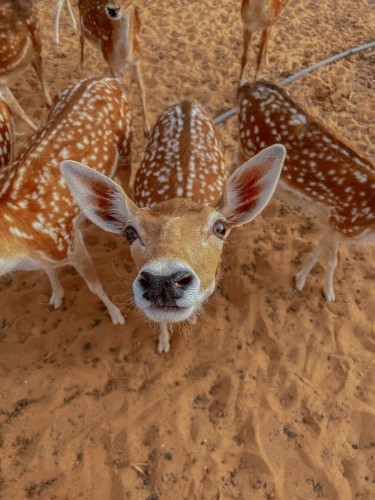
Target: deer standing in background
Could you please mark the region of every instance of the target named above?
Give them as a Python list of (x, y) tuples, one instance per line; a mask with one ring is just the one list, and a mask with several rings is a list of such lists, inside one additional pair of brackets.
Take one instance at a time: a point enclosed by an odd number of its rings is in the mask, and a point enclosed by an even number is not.
[(282, 146), (276, 145), (267, 149), (246, 163), (231, 176), (228, 181), (220, 144), (213, 123), (198, 106), (185, 102), (168, 108), (160, 117), (154, 128), (141, 166), (136, 176), (134, 188), (136, 204), (130, 200), (119, 186), (108, 178), (84, 165), (70, 161), (62, 162), (62, 172), (75, 200), (89, 219), (103, 229), (115, 233), (123, 234), (130, 244), (130, 249), (139, 273), (132, 285), (136, 304), (151, 320), (160, 323), (161, 331), (159, 336), (158, 353), (170, 350), (168, 324), (188, 320), (195, 321), (195, 315), (215, 289), (216, 275), (224, 243), (232, 228), (249, 222), (264, 208), (270, 199), (276, 186), (283, 163), (285, 152)]
[(0, 275), (17, 270), (43, 269), (49, 277), (52, 287), (50, 303), (56, 308), (61, 305), (64, 293), (56, 273), (57, 268), (64, 265), (73, 265), (86, 282), (90, 290), (103, 300), (114, 324), (125, 323), (120, 310), (112, 303), (103, 289), (84, 244), (80, 226), (82, 218), (61, 175), (59, 167), (61, 161), (70, 158), (95, 165), (98, 171), (112, 177), (118, 167), (124, 167), (130, 173), (130, 146), (131, 138), (130, 117), (125, 93), (120, 83), (110, 78), (103, 79), (93, 78), (70, 86), (60, 94), (50, 113), (46, 123), (26, 144), (13, 164), (2, 170), (0, 177)]
[(4, 101), (0, 100), (0, 184), (4, 174), (5, 176), (4, 168), (11, 164), (13, 160), (14, 127), (13, 119), (10, 110), (8, 106)]
[(65, 3), (66, 3), (67, 8), (69, 15), (71, 19), (71, 23), (72, 29), (76, 30), (77, 29), (77, 25), (75, 17), (71, 5), (70, 0), (56, 0), (55, 15), (54, 34), (53, 43), (55, 44), (59, 44), (60, 39), (59, 38), (59, 24), (61, 12)]
[(31, 64), (35, 70), (42, 86), (46, 102), (49, 106), (52, 104), (47, 85), (44, 77), (41, 52), (42, 48), (38, 19), (36, 9), (32, 0), (1, 0), (0, 5), (0, 96), (7, 102), (13, 113), (19, 115), (33, 130), (37, 130), (37, 126), (31, 121), (10, 90), (8, 86), (8, 79), (13, 76), (26, 70)]
[(328, 268), (324, 290), (324, 294), (328, 301), (334, 301), (333, 277), (337, 262), (337, 253), (341, 243), (375, 243), (375, 165), (356, 152), (305, 110), (283, 89), (269, 82), (260, 81), (240, 86), (238, 98), (239, 112), (240, 144), (235, 161), (239, 164), (268, 145), (279, 142), (285, 146), (287, 151), (286, 161), (276, 193), (283, 200), (294, 203), (299, 203), (315, 215), (323, 233), (320, 243), (315, 250), (311, 259), (296, 276), (296, 287), (300, 292), (304, 287), (306, 278), (321, 256), (326, 259)]
[(81, 45), (81, 65), (83, 65), (84, 57), (84, 41), (86, 37), (92, 44), (100, 49), (113, 77), (122, 78), (123, 73), (130, 67), (134, 68), (134, 72), (141, 97), (145, 136), (149, 136), (150, 128), (147, 114), (145, 93), (140, 62), (141, 55), (139, 37), (141, 26), (138, 8), (133, 4), (133, 0), (79, 0), (80, 23), (81, 33), (80, 37)]
[(241, 62), (240, 82), (247, 62), (249, 46), (251, 41), (252, 33), (258, 31), (262, 31), (259, 51), (257, 56), (256, 71), (255, 76), (257, 76), (261, 63), (265, 61), (268, 65), (268, 58), (267, 54), (269, 37), (272, 29), (284, 9), (290, 0), (242, 0), (241, 15), (243, 26), (243, 52)]

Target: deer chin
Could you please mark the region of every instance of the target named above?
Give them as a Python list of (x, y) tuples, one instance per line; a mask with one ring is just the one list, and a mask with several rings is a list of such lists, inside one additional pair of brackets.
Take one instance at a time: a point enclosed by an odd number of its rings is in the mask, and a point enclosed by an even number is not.
[(195, 312), (197, 308), (195, 305), (189, 307), (169, 306), (155, 306), (151, 305), (146, 308), (142, 308), (143, 311), (149, 319), (155, 322), (160, 323), (176, 323), (185, 321), (189, 319)]

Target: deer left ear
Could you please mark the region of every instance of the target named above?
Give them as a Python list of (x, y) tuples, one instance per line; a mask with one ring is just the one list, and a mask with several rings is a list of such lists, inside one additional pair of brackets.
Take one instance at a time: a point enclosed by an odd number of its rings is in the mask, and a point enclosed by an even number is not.
[(276, 144), (265, 149), (249, 160), (236, 170), (228, 180), (224, 191), (217, 208), (233, 226), (239, 226), (249, 222), (257, 216), (265, 207), (269, 202), (274, 192), (282, 170), (286, 153), (286, 150), (284, 146)]

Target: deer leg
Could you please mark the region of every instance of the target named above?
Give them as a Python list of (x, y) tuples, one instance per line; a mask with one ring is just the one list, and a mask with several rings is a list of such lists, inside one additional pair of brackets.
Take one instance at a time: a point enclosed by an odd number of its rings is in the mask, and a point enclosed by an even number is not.
[(67, 2), (67, 6), (69, 15), (71, 19), (71, 23), (72, 29), (76, 30), (77, 28), (77, 24), (73, 11), (70, 1), (71, 0), (66, 0)]
[(150, 126), (148, 120), (146, 104), (146, 99), (144, 86), (140, 63), (138, 60), (135, 64), (135, 77), (140, 91), (142, 103), (142, 108), (144, 127), (144, 133), (145, 137), (149, 137), (151, 131)]
[(248, 52), (252, 34), (249, 30), (245, 29), (243, 31), (243, 51), (241, 61), (241, 69), (239, 81), (240, 80), (241, 82), (243, 74), (247, 61)]
[(326, 282), (323, 290), (325, 298), (330, 302), (336, 301), (335, 294), (333, 288), (333, 280), (334, 272), (337, 266), (337, 256), (339, 245), (337, 241), (333, 240), (327, 240), (326, 245), (325, 256), (327, 263), (327, 269)]
[(264, 61), (267, 66), (269, 64), (268, 53), (268, 48), (269, 40), (272, 28), (273, 27), (271, 27), (267, 29), (267, 31), (266, 40), (265, 40), (263, 56), (262, 61)]
[(50, 281), (52, 289), (52, 293), (49, 302), (56, 309), (60, 307), (62, 303), (62, 300), (64, 296), (64, 291), (58, 278), (56, 270), (51, 268), (44, 268), (45, 271)]
[(16, 114), (26, 122), (35, 132), (38, 128), (27, 115), (14, 96), (6, 84), (5, 86), (1, 86), (0, 92), (1, 96), (9, 106), (13, 113)]
[(307, 263), (297, 274), (295, 278), (295, 287), (298, 291), (302, 291), (305, 285), (306, 280), (311, 271), (315, 265), (318, 261), (321, 254), (324, 249), (325, 245), (325, 240), (326, 236), (324, 235), (315, 249), (311, 258)]
[(270, 29), (264, 29), (262, 33), (260, 42), (260, 46), (257, 57), (257, 61), (255, 77), (257, 77), (261, 63), (264, 59), (264, 55), (266, 50), (267, 41), (269, 36)]
[(103, 289), (102, 285), (97, 275), (90, 256), (84, 244), (82, 234), (76, 226), (76, 231), (74, 243), (75, 251), (70, 263), (74, 266), (85, 281), (90, 291), (99, 297), (107, 308), (109, 314), (114, 324), (124, 324), (125, 321), (119, 308), (113, 304)]
[(43, 69), (42, 61), (40, 55), (34, 53), (32, 64), (36, 72), (38, 78), (41, 84), (45, 99), (48, 106), (51, 107), (52, 105), (52, 101), (49, 92), (47, 83), (44, 76)]
[(158, 343), (157, 352), (160, 353), (164, 353), (162, 352), (168, 353), (170, 349), (168, 323), (164, 322), (160, 324), (160, 333), (158, 339)]
[(84, 67), (84, 37), (81, 32), (80, 37), (80, 66), (82, 70)]
[(65, 0), (58, 0), (56, 4), (55, 15), (54, 35), (53, 39), (53, 43), (55, 44), (59, 44), (59, 22), (62, 8)]

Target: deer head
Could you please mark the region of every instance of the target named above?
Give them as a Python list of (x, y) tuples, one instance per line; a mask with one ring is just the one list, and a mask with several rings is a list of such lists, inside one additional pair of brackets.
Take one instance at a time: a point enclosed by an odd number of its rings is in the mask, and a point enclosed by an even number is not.
[(132, 0), (109, 0), (105, 2), (105, 10), (108, 17), (112, 20), (119, 20), (127, 15), (128, 11), (132, 4)]
[(285, 157), (284, 146), (274, 145), (263, 151), (236, 170), (228, 180), (221, 198), (215, 208), (186, 199), (177, 198), (160, 203), (151, 208), (139, 208), (130, 200), (121, 187), (107, 177), (84, 165), (69, 160), (61, 163), (61, 172), (73, 196), (83, 212), (90, 220), (106, 231), (122, 234), (129, 243), (132, 256), (139, 272), (133, 283), (133, 290), (136, 304), (151, 320), (162, 323), (184, 321), (194, 314), (214, 291), (216, 274), (225, 241), (234, 227), (250, 222), (268, 203), (276, 187)]

